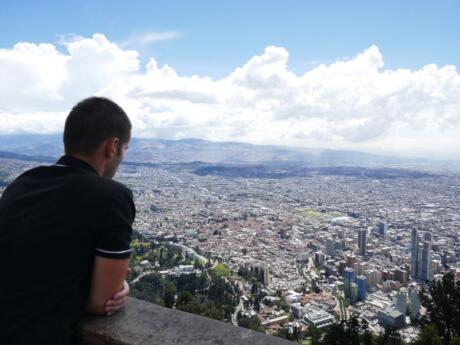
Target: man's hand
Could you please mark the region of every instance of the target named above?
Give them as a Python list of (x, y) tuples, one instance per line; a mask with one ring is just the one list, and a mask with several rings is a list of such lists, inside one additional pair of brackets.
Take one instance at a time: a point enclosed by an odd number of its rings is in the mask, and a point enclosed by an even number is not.
[(108, 300), (106, 302), (104, 307), (105, 315), (109, 316), (113, 314), (122, 308), (123, 308), (128, 296), (129, 292), (129, 284), (125, 281), (124, 280), (122, 289)]

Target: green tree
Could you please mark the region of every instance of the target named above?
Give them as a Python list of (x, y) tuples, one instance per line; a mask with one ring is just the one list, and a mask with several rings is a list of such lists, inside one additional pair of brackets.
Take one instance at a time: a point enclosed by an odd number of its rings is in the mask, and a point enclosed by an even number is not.
[(278, 301), (277, 300), (276, 304), (280, 310), (282, 310), (286, 312), (287, 314), (291, 309), (290, 305), (283, 300), (282, 299)]
[(177, 304), (178, 305), (186, 305), (193, 301), (194, 298), (192, 294), (188, 291), (183, 291), (178, 295)]
[(360, 330), (361, 326), (359, 321), (356, 315), (353, 315), (350, 319), (346, 321), (346, 329), (345, 331), (347, 342), (351, 344), (355, 344), (359, 345), (360, 343)]
[(376, 340), (376, 345), (403, 345), (404, 343), (401, 336), (397, 331), (396, 329), (386, 327), (384, 333), (379, 335)]
[(231, 271), (230, 268), (225, 265), (221, 263), (218, 263), (211, 271), (210, 269), (211, 276), (218, 277), (218, 278), (223, 277), (227, 277), (228, 279), (231, 275)]
[(361, 341), (363, 345), (373, 345), (374, 343), (374, 338), (369, 328), (368, 322), (364, 319), (362, 319), (361, 322), (361, 330), (362, 332)]
[(259, 319), (255, 316), (250, 317), (243, 315), (242, 315), (240, 311), (237, 316), (238, 324), (239, 326), (256, 331), (260, 332), (265, 333), (264, 329), (261, 327)]
[(430, 325), (426, 327), (425, 327), (414, 342), (413, 341), (413, 345), (442, 345), (442, 341), (438, 335), (438, 331), (434, 325)]
[(422, 329), (431, 324), (435, 326), (444, 344), (448, 345), (453, 338), (460, 336), (460, 281), (455, 282), (454, 274), (450, 273), (444, 275), (441, 281), (434, 281), (430, 283), (428, 291), (423, 290), (420, 295), (421, 303), (426, 309), (426, 314), (421, 318), (420, 323)]
[(351, 345), (347, 338), (345, 333), (344, 322), (339, 322), (341, 323), (336, 323), (330, 326), (327, 331), (321, 343), (321, 345)]
[(275, 336), (292, 341), (298, 342), (302, 340), (303, 336), (303, 335), (299, 327), (282, 327), (276, 334), (275, 332)]
[(174, 305), (176, 290), (175, 286), (171, 284), (167, 284), (164, 290), (163, 298), (164, 300), (164, 305), (169, 308), (172, 308)]
[(460, 345), (460, 337), (456, 337), (452, 339), (449, 345)]
[(204, 264), (201, 260), (197, 259), (198, 260), (194, 260), (194, 268), (197, 269), (203, 270), (204, 268)]
[(164, 248), (162, 247), (160, 247), (159, 258), (159, 262), (161, 267), (163, 263), (163, 258), (164, 260), (163, 256)]
[(372, 333), (368, 330), (364, 332), (362, 336), (362, 344), (365, 345), (373, 345), (374, 343), (374, 335), (373, 337)]
[(157, 304), (164, 305), (164, 300), (163, 296), (165, 281), (159, 274), (155, 273), (150, 275), (145, 276), (137, 282), (131, 286), (130, 292), (131, 296)]
[(321, 343), (321, 341), (322, 333), (320, 329), (314, 326), (310, 326), (307, 331), (306, 333), (306, 337), (311, 339), (311, 345), (320, 345)]
[(178, 305), (178, 309), (184, 311), (195, 314), (211, 318), (218, 320), (222, 320), (224, 316), (222, 310), (217, 306), (213, 303), (204, 299), (195, 299), (187, 305), (179, 306)]

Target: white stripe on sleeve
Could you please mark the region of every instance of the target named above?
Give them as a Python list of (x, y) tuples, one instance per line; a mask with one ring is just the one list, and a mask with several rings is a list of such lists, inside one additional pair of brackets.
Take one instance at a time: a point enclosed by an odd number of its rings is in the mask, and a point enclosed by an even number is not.
[(102, 252), (102, 253), (113, 254), (122, 254), (126, 253), (131, 252), (131, 249), (120, 251), (110, 251), (97, 248), (96, 249), (96, 250)]

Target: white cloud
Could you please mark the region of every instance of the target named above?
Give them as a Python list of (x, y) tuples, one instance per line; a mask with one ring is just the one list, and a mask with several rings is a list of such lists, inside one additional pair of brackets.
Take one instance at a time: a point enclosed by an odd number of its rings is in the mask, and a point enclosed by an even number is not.
[(121, 47), (142, 46), (159, 42), (164, 41), (172, 40), (181, 37), (181, 33), (173, 31), (167, 32), (146, 32), (139, 34), (134, 35), (119, 44)]
[[(261, 55), (255, 56), (224, 78), (217, 80), (204, 76), (180, 76), (169, 65), (159, 66), (153, 57), (142, 71), (137, 51), (122, 48), (101, 34), (96, 34), (89, 38), (75, 37), (63, 40), (67, 51), (63, 54), (50, 44), (17, 43), (12, 49), (0, 49), (0, 134), (18, 132), (60, 132), (66, 114), (71, 106), (80, 99), (93, 94), (109, 96), (121, 104), (132, 118), (135, 136), (151, 136), (167, 138), (194, 137), (215, 140), (230, 140), (256, 143), (367, 150), (389, 153), (411, 154), (427, 152), (434, 155), (446, 152), (450, 155), (460, 153), (458, 134), (460, 130), (460, 77), (454, 66), (427, 65), (417, 70), (400, 69), (392, 70), (384, 69), (384, 60), (377, 46), (372, 46), (353, 57), (314, 67), (303, 75), (297, 75), (290, 70), (288, 64), (289, 53), (282, 47), (268, 46)], [(152, 42), (156, 36), (144, 38)], [(447, 151), (451, 141), (453, 149)]]

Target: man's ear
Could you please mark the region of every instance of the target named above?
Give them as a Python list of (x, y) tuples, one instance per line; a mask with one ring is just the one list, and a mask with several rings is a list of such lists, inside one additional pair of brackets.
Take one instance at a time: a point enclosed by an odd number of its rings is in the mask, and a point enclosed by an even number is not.
[(119, 143), (119, 139), (115, 137), (107, 139), (105, 146), (105, 157), (111, 159), (117, 152)]

